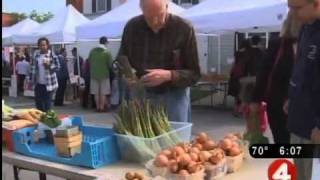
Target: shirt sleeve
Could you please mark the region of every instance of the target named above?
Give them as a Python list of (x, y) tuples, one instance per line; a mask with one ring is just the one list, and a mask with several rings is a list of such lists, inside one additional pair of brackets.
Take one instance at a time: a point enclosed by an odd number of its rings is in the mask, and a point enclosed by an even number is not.
[(60, 69), (60, 64), (57, 56), (53, 55), (52, 57), (53, 63), (51, 63), (50, 70), (52, 72), (58, 72)]
[(312, 102), (312, 105), (315, 109), (315, 117), (316, 125), (320, 130), (320, 79), (319, 81), (320, 73), (320, 51), (318, 54), (318, 57), (316, 61), (316, 65), (314, 66), (315, 70), (314, 74), (315, 74), (313, 78), (313, 92), (314, 98), (311, 98)]
[(189, 32), (187, 33), (187, 37), (183, 47), (182, 46), (181, 53), (181, 57), (180, 57), (183, 63), (184, 64), (182, 69), (174, 70), (170, 71), (172, 72), (172, 79), (171, 83), (173, 87), (185, 87), (190, 86), (194, 84), (199, 80), (200, 76), (200, 71), (198, 55), (196, 38), (195, 36), (195, 32), (193, 28), (190, 28)]
[(118, 53), (117, 58), (120, 56), (129, 56), (129, 39), (130, 35), (129, 32), (130, 34), (129, 28), (129, 24), (127, 24), (124, 29), (124, 30), (121, 42), (120, 48)]

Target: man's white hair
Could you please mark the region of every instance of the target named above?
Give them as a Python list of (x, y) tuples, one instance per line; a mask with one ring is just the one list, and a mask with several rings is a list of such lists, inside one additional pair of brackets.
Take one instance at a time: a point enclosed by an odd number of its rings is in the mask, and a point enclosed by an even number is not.
[[(153, 1), (151, 0), (140, 0), (140, 7), (142, 7), (143, 3), (146, 1)], [(166, 6), (169, 2), (169, 0), (161, 0)]]

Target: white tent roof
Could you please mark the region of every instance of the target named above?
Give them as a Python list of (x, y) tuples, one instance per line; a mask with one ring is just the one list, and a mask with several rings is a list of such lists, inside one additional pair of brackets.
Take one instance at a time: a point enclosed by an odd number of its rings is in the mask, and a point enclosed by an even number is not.
[(72, 5), (68, 5), (66, 8), (62, 9), (59, 13), (55, 14), (53, 18), (45, 23), (41, 24), (41, 26), (35, 30), (29, 33), (22, 35), (13, 36), (13, 39), (14, 43), (21, 44), (32, 44), (36, 43), (37, 39), (44, 36), (48, 38), (51, 43), (62, 43), (73, 42), (76, 40), (75, 33), (75, 27), (82, 24), (89, 22), (89, 20), (76, 10)]
[(255, 26), (264, 30), (279, 30), (282, 23), (286, 16), (288, 10), (286, 0), (229, 0), (225, 1), (217, 0), (207, 0), (183, 12), (181, 15), (183, 17), (190, 20), (193, 24), (198, 32), (204, 33), (208, 33), (226, 31), (253, 30)]
[(28, 18), (24, 20), (19, 22), (16, 24), (9, 27), (6, 27), (2, 28), (2, 39), (7, 38), (9, 38), (11, 35), (20, 34), (31, 32), (33, 30), (39, 27), (41, 25), (38, 22), (34, 21), (31, 19)]
[[(118, 7), (86, 24), (80, 26), (76, 28), (77, 36), (78, 40), (91, 39), (97, 39), (103, 36), (112, 37), (110, 38), (121, 37), (123, 29), (128, 20), (138, 15), (142, 14), (139, 4), (139, 0), (129, 0), (123, 4)], [(171, 2), (169, 4), (169, 12), (175, 14), (179, 14), (185, 10), (179, 6)]]

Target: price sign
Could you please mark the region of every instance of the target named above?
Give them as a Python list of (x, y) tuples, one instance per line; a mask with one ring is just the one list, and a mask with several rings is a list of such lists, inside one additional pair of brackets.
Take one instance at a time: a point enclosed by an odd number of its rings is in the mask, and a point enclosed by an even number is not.
[(290, 161), (285, 159), (282, 159), (274, 161), (269, 167), (268, 172), (268, 174), (269, 180), (296, 180), (296, 176), (297, 174), (295, 165)]

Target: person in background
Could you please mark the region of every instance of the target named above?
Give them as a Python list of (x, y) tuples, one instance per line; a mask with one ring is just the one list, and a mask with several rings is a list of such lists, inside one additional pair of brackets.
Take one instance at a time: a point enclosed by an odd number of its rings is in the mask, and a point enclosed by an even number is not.
[(267, 109), (269, 124), (273, 135), (274, 143), (281, 144), (288, 144), (290, 141), (290, 135), (287, 126), (287, 116), (282, 107), (288, 96), (288, 91), (289, 81), (296, 58), (297, 42), (301, 25), (293, 16), (291, 11), (290, 11), (284, 23), (280, 34), (280, 38), (274, 40), (269, 43), (269, 49), (257, 76), (256, 85), (254, 95), (254, 103), (250, 105), (253, 108), (258, 108), (258, 103), (264, 101), (267, 103)]
[(240, 46), (239, 50), (235, 53), (235, 61), (231, 70), (230, 74), (230, 78), (228, 87), (228, 94), (234, 97), (235, 99), (235, 104), (233, 112), (234, 117), (235, 116), (240, 116), (241, 111), (240, 104), (241, 106), (241, 101), (239, 97), (240, 87), (240, 81), (239, 83), (240, 78), (244, 76), (245, 72), (245, 64), (248, 58), (249, 53), (248, 52), (251, 47), (250, 42), (249, 40), (244, 40)]
[(7, 60), (5, 55), (4, 48), (2, 48), (2, 77), (10, 77), (11, 75), (11, 69), (9, 61), (11, 60)]
[(106, 47), (108, 43), (108, 39), (105, 37), (101, 37), (99, 41), (99, 46), (92, 49), (90, 52), (88, 60), (89, 65), (90, 69), (90, 92), (95, 95), (96, 109), (99, 112), (103, 112), (106, 104), (108, 108), (110, 106), (109, 101), (107, 97), (111, 92), (109, 76), (110, 74), (109, 70), (111, 69), (112, 62), (112, 58), (111, 53), (107, 49)]
[(16, 67), (16, 72), (18, 76), (18, 94), (23, 94), (24, 90), (24, 82), (26, 77), (29, 73), (30, 69), (30, 65), (29, 62), (26, 61), (26, 57), (23, 55), (21, 55), (20, 60), (17, 62)]
[(249, 105), (253, 100), (253, 96), (256, 83), (256, 76), (261, 66), (266, 54), (264, 49), (260, 48), (261, 37), (256, 35), (251, 38), (251, 46), (247, 51), (247, 58), (244, 59), (243, 71), (242, 76), (239, 81), (240, 81), (240, 85), (239, 100), (240, 98), (242, 104), (241, 107), (243, 109), (247, 109)]
[(29, 56), (28, 50), (26, 47), (24, 50), (24, 53), (26, 61), (30, 63), (31, 61), (30, 54)]
[(60, 50), (60, 54), (58, 56), (60, 67), (59, 71), (57, 73), (58, 83), (59, 85), (55, 95), (55, 100), (54, 105), (57, 106), (63, 106), (64, 104), (64, 99), (65, 91), (68, 79), (69, 79), (69, 75), (67, 63), (67, 54), (65, 48), (61, 48)]
[[(308, 144), (312, 143), (316, 144), (320, 144), (320, 79), (319, 81), (320, 73), (320, 0), (288, 0), (288, 4), (289, 8), (292, 12), (303, 24), (298, 43), (297, 58), (289, 84), (289, 97), (284, 106), (284, 110), (288, 112), (288, 127), (290, 134), (290, 140), (292, 144)], [(297, 168), (297, 180), (310, 180), (312, 172), (312, 159), (294, 159), (294, 162)]]
[(44, 37), (38, 39), (38, 46), (40, 51), (36, 51), (35, 58), (32, 62), (30, 76), (30, 80), (34, 86), (36, 108), (42, 111), (46, 112), (51, 109), (52, 97), (53, 93), (58, 87), (58, 81), (56, 73), (59, 71), (60, 67), (59, 61), (57, 57), (53, 54), (49, 48), (50, 44), (48, 39)]
[[(83, 65), (84, 60), (83, 59), (80, 55), (79, 58), (79, 62), (78, 59), (78, 54), (77, 49), (78, 48), (74, 47), (71, 52), (72, 52), (73, 60), (73, 71), (75, 76), (80, 76), (81, 71), (80, 73), (77, 71), (81, 70), (81, 68)], [(76, 100), (79, 96), (79, 88), (78, 84), (74, 84), (73, 87), (74, 100), (75, 98)], [(79, 63), (79, 67), (78, 65)]]
[(245, 75), (248, 76), (256, 76), (259, 69), (262, 64), (262, 61), (265, 56), (265, 50), (260, 47), (261, 41), (261, 37), (257, 35), (254, 35), (251, 39), (251, 48), (248, 49), (249, 57), (247, 60), (247, 62), (245, 64)]
[(190, 23), (178, 16), (172, 14), (168, 12), (168, 0), (140, 0), (140, 4), (143, 14), (129, 20), (125, 27), (118, 57), (123, 57), (127, 58), (132, 67), (137, 71), (137, 76), (142, 83), (146, 92), (146, 98), (151, 100), (151, 102), (157, 105), (163, 104), (167, 110), (170, 121), (191, 122), (190, 86), (194, 85), (200, 79), (200, 71), (196, 38), (194, 28)]

